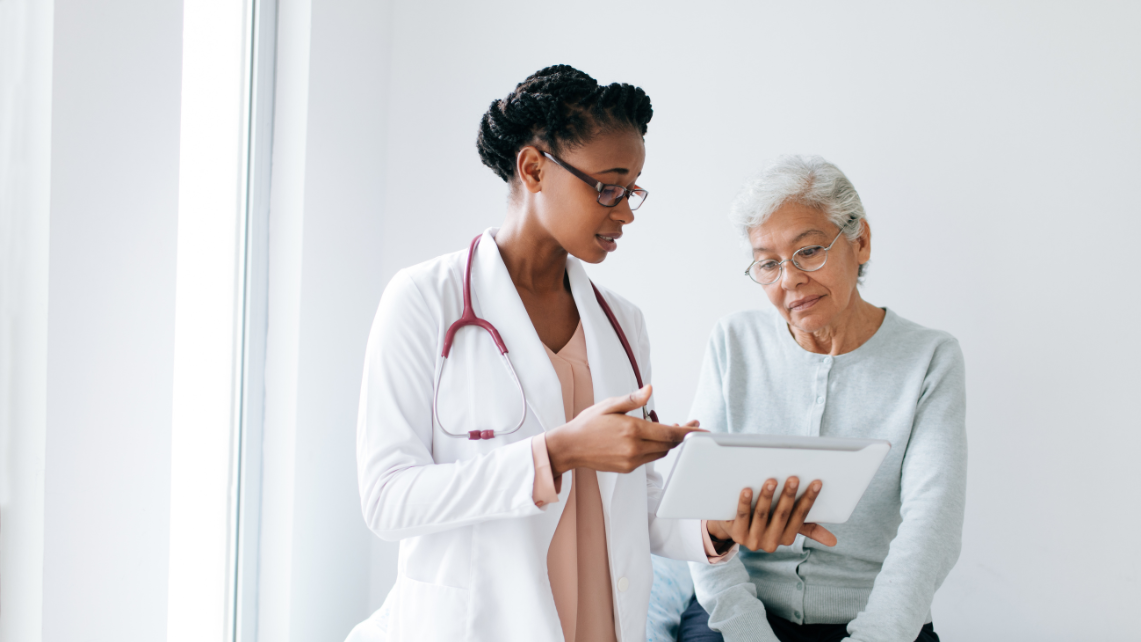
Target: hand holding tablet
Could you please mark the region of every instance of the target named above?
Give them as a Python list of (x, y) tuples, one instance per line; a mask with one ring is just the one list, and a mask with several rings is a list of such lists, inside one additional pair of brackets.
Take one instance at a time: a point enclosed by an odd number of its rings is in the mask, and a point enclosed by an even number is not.
[(753, 551), (760, 550), (771, 553), (775, 551), (778, 545), (792, 545), (798, 532), (827, 546), (834, 546), (837, 542), (836, 537), (821, 525), (804, 522), (822, 488), (822, 482), (816, 480), (810, 483), (806, 491), (800, 498), (796, 499), (800, 479), (794, 476), (786, 480), (784, 488), (774, 507), (772, 502), (777, 485), (776, 480), (771, 478), (762, 485), (758, 500), (753, 508), (752, 489), (747, 487), (742, 490), (739, 498), (736, 517), (732, 520), (708, 521), (707, 527), (712, 538), (723, 541), (731, 540)]
[[(831, 533), (813, 522), (843, 523), (849, 518), (890, 448), (890, 443), (882, 440), (716, 433), (701, 432), (687, 435), (679, 450), (677, 461), (666, 483), (657, 515), (666, 518), (692, 518), (709, 520), (711, 536), (726, 539), (722, 534), (754, 550), (775, 550), (776, 544), (791, 544), (798, 532), (830, 546), (835, 540)], [(783, 481), (786, 487), (778, 496), (776, 489)], [(802, 485), (802, 480), (813, 480)]]

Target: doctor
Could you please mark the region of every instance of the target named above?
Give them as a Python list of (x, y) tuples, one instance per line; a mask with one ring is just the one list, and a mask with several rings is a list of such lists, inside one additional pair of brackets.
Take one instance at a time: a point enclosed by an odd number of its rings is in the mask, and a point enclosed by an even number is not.
[[(384, 540), (400, 540), (398, 578), (382, 609), (351, 633), (350, 640), (643, 641), (652, 574), (650, 553), (707, 564), (731, 558), (738, 542), (776, 541), (813, 528), (802, 521), (820, 487), (815, 483), (795, 506), (787, 488), (773, 513), (744, 511), (735, 521), (714, 523), (655, 519), (662, 481), (649, 463), (663, 456), (697, 425), (669, 426), (646, 420), (651, 399), (650, 376), (649, 341), (641, 311), (621, 297), (590, 282), (581, 262), (600, 263), (615, 249), (647, 193), (637, 183), (645, 158), (643, 138), (653, 110), (642, 89), (619, 83), (602, 86), (581, 71), (562, 65), (540, 70), (491, 106), (482, 119), (478, 147), (483, 162), (508, 183), (510, 194), (504, 225), (476, 237), (468, 248), (400, 271), (385, 289), (368, 342), (358, 426), (358, 472), (363, 511), (369, 528)], [(776, 482), (769, 482), (756, 505), (768, 507)]]

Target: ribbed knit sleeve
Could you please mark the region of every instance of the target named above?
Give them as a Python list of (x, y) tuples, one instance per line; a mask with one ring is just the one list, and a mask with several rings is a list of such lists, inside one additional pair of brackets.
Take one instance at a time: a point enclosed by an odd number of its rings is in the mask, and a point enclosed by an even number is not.
[(961, 548), (961, 535), (965, 506), (967, 455), (965, 420), (965, 362), (957, 341), (949, 338), (935, 349), (916, 410), (912, 432), (901, 471), (901, 522), (865, 608), (849, 625), (850, 641), (857, 642), (910, 641), (915, 639), (928, 617), (934, 594), (958, 559)]

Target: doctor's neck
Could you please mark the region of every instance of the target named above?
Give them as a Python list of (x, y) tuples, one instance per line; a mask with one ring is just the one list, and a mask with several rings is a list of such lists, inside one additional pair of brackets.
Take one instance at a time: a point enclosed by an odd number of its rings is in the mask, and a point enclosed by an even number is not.
[(516, 288), (540, 294), (564, 289), (568, 251), (559, 244), (539, 223), (535, 218), (522, 211), (522, 204), (513, 202), (503, 223), (496, 236), (496, 242), (505, 265)]

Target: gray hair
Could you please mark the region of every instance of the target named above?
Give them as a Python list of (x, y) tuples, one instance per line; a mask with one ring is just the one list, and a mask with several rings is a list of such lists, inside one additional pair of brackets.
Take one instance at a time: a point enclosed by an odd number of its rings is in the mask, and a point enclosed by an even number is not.
[[(857, 240), (863, 228), (856, 222), (866, 219), (865, 211), (855, 187), (838, 167), (819, 156), (784, 155), (780, 157), (760, 173), (746, 182), (730, 208), (729, 219), (740, 235), (747, 239), (750, 230), (762, 224), (785, 203), (791, 201), (821, 210), (838, 227), (843, 230), (849, 241)], [(859, 274), (863, 275), (865, 266), (861, 264)]]

